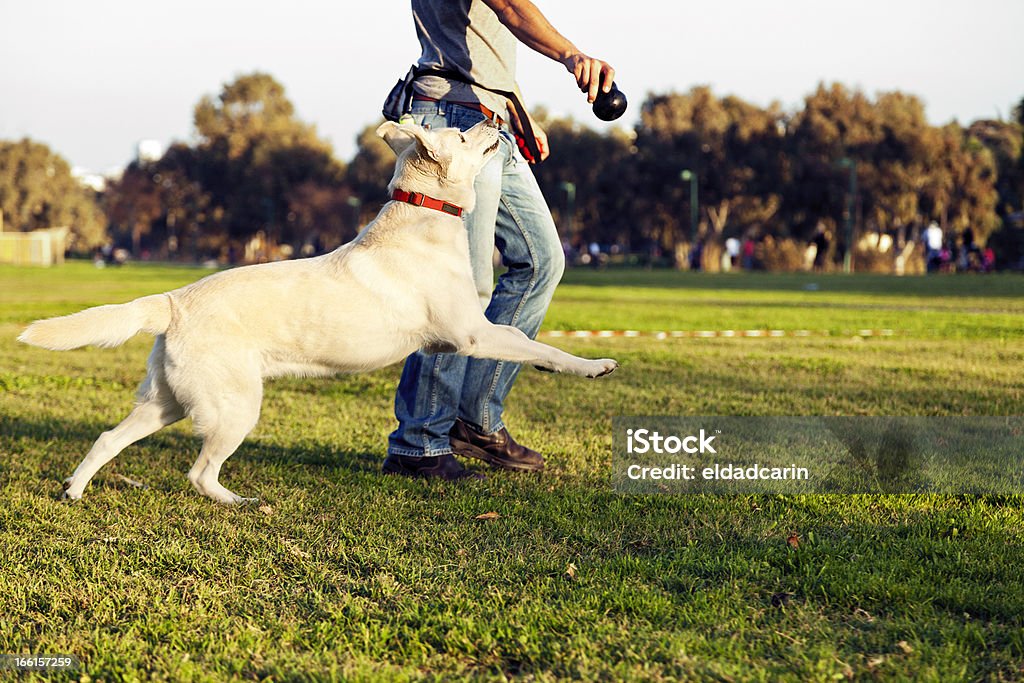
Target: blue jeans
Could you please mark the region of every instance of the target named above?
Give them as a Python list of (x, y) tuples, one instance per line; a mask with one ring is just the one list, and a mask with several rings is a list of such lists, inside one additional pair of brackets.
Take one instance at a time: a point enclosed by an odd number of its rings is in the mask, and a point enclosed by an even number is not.
[[(539, 329), (564, 268), (564, 257), (557, 232), (544, 198), (528, 163), (523, 159), (510, 132), (502, 130), (498, 154), (483, 168), (475, 183), (476, 207), (466, 218), (473, 277), (487, 318), (494, 323), (515, 326), (532, 338)], [(389, 436), (388, 453), (414, 457), (431, 457), (451, 453), (448, 434), (457, 416), (489, 435), (502, 429), (503, 404), (520, 368), (518, 363), (472, 358), (447, 353), (431, 354), (416, 352), (407, 358), (395, 398), (395, 412), (399, 425)], [(414, 102), (411, 112), (416, 123), (433, 128), (455, 127), (465, 130), (486, 118), (473, 108), (447, 102)], [(492, 256), (496, 246), (507, 269), (494, 286)]]

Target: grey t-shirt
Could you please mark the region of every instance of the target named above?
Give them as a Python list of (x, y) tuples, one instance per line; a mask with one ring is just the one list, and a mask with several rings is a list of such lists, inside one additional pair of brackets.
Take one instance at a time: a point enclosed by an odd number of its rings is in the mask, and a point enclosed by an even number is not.
[[(517, 40), (485, 3), (480, 0), (412, 0), (412, 9), (417, 35), (423, 51), (417, 65), (421, 68), (431, 68), (455, 71), (471, 82), (494, 89), (509, 91), (515, 90), (516, 51)], [(435, 76), (425, 76), (415, 80), (414, 91), (432, 98), (481, 103), (507, 120), (506, 99), (485, 89)]]

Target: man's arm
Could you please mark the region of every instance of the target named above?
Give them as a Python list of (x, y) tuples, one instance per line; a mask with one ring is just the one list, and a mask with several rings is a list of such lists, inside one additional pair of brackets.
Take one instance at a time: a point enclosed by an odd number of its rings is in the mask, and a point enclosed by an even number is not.
[(604, 61), (584, 55), (574, 44), (559, 33), (530, 0), (482, 0), (485, 4), (493, 10), (499, 19), (518, 40), (537, 52), (564, 65), (574, 76), (581, 90), (588, 93), (588, 102), (594, 102), (599, 90), (610, 91), (615, 72), (611, 66)]

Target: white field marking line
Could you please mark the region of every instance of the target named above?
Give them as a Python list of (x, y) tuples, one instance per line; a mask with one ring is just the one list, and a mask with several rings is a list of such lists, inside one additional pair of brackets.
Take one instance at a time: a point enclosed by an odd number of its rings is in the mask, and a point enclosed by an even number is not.
[[(567, 337), (578, 338), (651, 338), (662, 340), (673, 338), (778, 338), (824, 336), (833, 336), (829, 330), (805, 330), (752, 329), (750, 330), (664, 330), (645, 331), (631, 330), (554, 330), (541, 332), (539, 336), (551, 338)], [(885, 337), (897, 335), (896, 331), (889, 329), (860, 329), (855, 331), (844, 330), (840, 336), (861, 337)]]

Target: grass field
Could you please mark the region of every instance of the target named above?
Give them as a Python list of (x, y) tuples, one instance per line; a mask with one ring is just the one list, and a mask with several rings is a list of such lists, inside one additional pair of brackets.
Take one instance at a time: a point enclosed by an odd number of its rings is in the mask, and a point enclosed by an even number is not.
[[(557, 339), (553, 343), (583, 355), (616, 357), (622, 369), (595, 382), (525, 370), (505, 415), (516, 438), (547, 453), (548, 470), (541, 475), (493, 474), (484, 482), (452, 484), (380, 476), (398, 368), (331, 380), (277, 380), (268, 385), (261, 424), (226, 466), (221, 480), (238, 494), (261, 497), (260, 505), (222, 508), (193, 492), (185, 476), (199, 445), (184, 422), (133, 446), (100, 472), (77, 505), (56, 500), (61, 485), (98, 435), (126, 415), (151, 340), (142, 336), (117, 349), (53, 353), (18, 345), (13, 337), (30, 320), (173, 288), (206, 274), (196, 269), (133, 266), (99, 271), (83, 263), (56, 270), (0, 270), (0, 653), (75, 654), (92, 680), (402, 680), (435, 679), (772, 680), (899, 679), (940, 680), (1024, 680), (1024, 496), (622, 496), (609, 487), (612, 415), (999, 415), (1024, 413), (1024, 279), (1010, 276), (909, 278), (750, 274), (717, 276), (644, 271), (569, 272), (548, 317), (545, 329), (812, 329), (830, 336), (770, 339)], [(859, 338), (852, 330), (890, 327), (893, 337)]]

